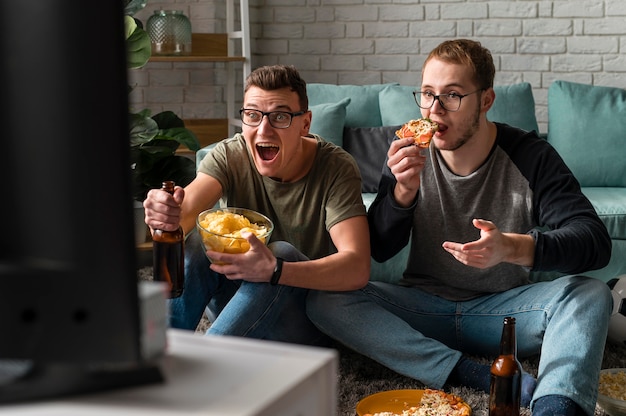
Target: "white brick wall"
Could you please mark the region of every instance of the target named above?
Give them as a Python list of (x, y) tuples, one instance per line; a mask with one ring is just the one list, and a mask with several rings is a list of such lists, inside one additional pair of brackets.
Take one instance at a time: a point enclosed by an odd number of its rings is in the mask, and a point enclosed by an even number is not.
[[(192, 63), (150, 62), (142, 69), (129, 71), (129, 82), (134, 88), (130, 96), (131, 105), (136, 111), (148, 107), (154, 113), (165, 110), (171, 110), (183, 118), (225, 118), (226, 110), (224, 105), (226, 74), (226, 65), (222, 63)], [(134, 16), (145, 24), (156, 9), (181, 10), (191, 19), (192, 31), (199, 33), (225, 32), (225, 8), (222, 2), (199, 0), (169, 1), (148, 0), (146, 7)]]
[[(308, 82), (355, 84), (398, 82), (408, 85), (419, 85), (422, 62), (430, 50), (444, 39), (463, 37), (479, 40), (493, 52), (497, 70), (496, 84), (505, 84), (527, 81), (533, 85), (540, 131), (547, 132), (547, 88), (556, 79), (626, 88), (626, 0), (503, 0), (499, 1), (459, 0), (249, 0), (253, 59), (252, 66), (280, 63), (296, 65)], [(224, 67), (219, 64), (185, 64), (152, 63), (131, 77), (138, 85), (132, 96), (134, 105), (157, 109), (171, 109), (186, 117), (221, 117), (225, 111), (222, 107)], [(147, 16), (160, 7), (182, 9), (191, 18), (194, 32), (207, 32), (224, 30), (225, 2), (214, 0), (175, 0), (159, 2), (148, 0), (148, 6), (136, 17)]]

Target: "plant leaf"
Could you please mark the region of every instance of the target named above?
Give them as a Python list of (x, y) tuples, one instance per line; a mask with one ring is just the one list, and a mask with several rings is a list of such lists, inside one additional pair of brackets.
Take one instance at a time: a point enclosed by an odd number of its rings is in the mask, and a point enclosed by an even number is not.
[(125, 39), (128, 40), (135, 30), (136, 30), (137, 26), (135, 19), (130, 16), (125, 16), (124, 18), (125, 34)]
[(146, 143), (139, 147), (142, 151), (147, 152), (160, 158), (168, 157), (174, 155), (176, 151), (179, 146), (179, 142), (168, 137), (162, 136), (157, 135), (155, 138), (147, 143)]
[(127, 57), (127, 67), (130, 69), (143, 67), (148, 61), (151, 55), (151, 43), (150, 38), (147, 32), (138, 26), (134, 18), (130, 16), (125, 16), (125, 28)]
[(193, 151), (199, 150), (200, 145), (196, 135), (189, 129), (185, 128), (184, 121), (171, 111), (164, 111), (153, 116), (152, 119), (155, 120), (161, 130), (159, 134), (160, 138), (165, 138), (176, 141)]
[(170, 140), (173, 140), (185, 146), (193, 151), (197, 151), (200, 147), (199, 142), (195, 134), (190, 130), (184, 127), (178, 127), (176, 128), (172, 128), (161, 131), (160, 135), (159, 135), (161, 139), (166, 138)]
[(146, 0), (125, 0), (125, 3), (124, 14), (132, 16), (133, 15), (138, 11), (144, 8), (146, 4)]
[(156, 121), (160, 129), (165, 129), (177, 127), (184, 127), (184, 121), (173, 112), (168, 110), (154, 115), (152, 118)]
[(159, 132), (158, 124), (144, 112), (139, 113), (131, 114), (129, 116), (129, 126), (130, 130), (129, 134), (130, 146), (138, 146), (153, 140)]
[(160, 188), (163, 180), (173, 180), (176, 184), (184, 187), (190, 183), (196, 177), (195, 165), (194, 161), (184, 156), (173, 156), (167, 158), (149, 162), (144, 160), (140, 163), (145, 167), (150, 165), (150, 169), (141, 171), (133, 170), (131, 175), (133, 186), (135, 200), (142, 201), (146, 198), (147, 192), (151, 189)]

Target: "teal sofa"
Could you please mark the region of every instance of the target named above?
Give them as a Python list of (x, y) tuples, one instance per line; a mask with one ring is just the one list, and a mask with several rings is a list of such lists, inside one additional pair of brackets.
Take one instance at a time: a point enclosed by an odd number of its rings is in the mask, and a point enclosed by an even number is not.
[[(542, 134), (557, 150), (571, 169), (608, 229), (613, 241), (613, 252), (609, 265), (602, 269), (585, 273), (606, 281), (626, 272), (626, 90), (556, 81), (548, 89), (548, 132)], [(388, 145), (388, 140), (400, 125), (411, 119), (420, 117), (419, 109), (414, 101), (412, 93), (414, 88), (393, 83), (365, 85), (337, 85), (308, 83), (309, 106), (313, 114), (311, 131), (344, 148), (354, 156), (363, 176), (363, 196), (366, 206), (370, 205), (375, 196)], [(488, 115), (489, 120), (503, 122), (527, 130), (539, 131), (535, 113), (535, 104), (530, 83), (495, 86), (496, 100)], [(396, 281), (401, 275), (407, 262), (408, 247), (383, 264), (372, 261), (371, 280)], [(559, 275), (552, 273), (536, 273), (531, 277), (535, 280), (553, 279)], [(209, 149), (203, 148), (197, 154), (197, 161), (201, 159)]]

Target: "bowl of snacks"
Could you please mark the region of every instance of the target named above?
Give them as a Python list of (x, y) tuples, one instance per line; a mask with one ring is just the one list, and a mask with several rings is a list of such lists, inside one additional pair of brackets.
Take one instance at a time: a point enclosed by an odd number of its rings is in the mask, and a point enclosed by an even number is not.
[(626, 416), (626, 368), (613, 368), (601, 370), (600, 374), (599, 385), (598, 404), (606, 413), (612, 416)]
[[(250, 209), (229, 207), (230, 208), (217, 208), (206, 210), (200, 213), (197, 218), (197, 228), (200, 235), (205, 250), (234, 254), (240, 253), (244, 253), (249, 250), (250, 246), (247, 240), (242, 237), (242, 232), (248, 232), (252, 233), (261, 241), (267, 245), (274, 228), (273, 222), (266, 216)], [(221, 263), (210, 258), (208, 259), (217, 264)]]

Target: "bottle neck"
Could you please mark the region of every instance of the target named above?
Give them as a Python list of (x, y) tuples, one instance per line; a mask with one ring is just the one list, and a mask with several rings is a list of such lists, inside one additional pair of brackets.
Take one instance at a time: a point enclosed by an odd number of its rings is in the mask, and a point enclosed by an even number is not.
[(171, 194), (175, 193), (174, 192), (175, 183), (172, 181), (163, 181), (162, 183), (162, 187), (161, 189)]
[(500, 346), (500, 355), (516, 355), (517, 351), (515, 327), (515, 322), (513, 318), (505, 318), (504, 324)]

